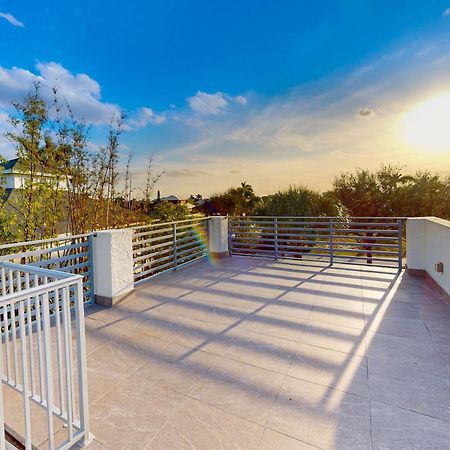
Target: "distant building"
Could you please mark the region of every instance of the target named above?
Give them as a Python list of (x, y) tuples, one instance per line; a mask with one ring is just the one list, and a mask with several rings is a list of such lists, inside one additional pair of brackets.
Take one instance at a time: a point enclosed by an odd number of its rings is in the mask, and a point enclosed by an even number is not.
[(178, 197), (174, 195), (171, 195), (163, 197), (159, 200), (164, 201), (166, 201), (175, 204), (181, 204), (185, 202), (185, 201), (178, 198)]
[[(19, 158), (15, 158), (4, 162), (2, 165), (0, 162), (0, 185), (8, 191), (6, 192), (10, 192), (15, 189), (19, 189), (24, 188), (27, 177), (27, 172), (20, 169), (19, 164)], [(67, 190), (67, 184), (64, 180), (59, 182), (60, 189)], [(45, 179), (50, 180), (55, 176), (51, 174), (46, 174), (42, 176)]]
[(17, 189), (24, 187), (25, 179), (24, 175), (18, 168), (18, 158), (14, 158), (0, 165), (1, 172), (0, 181), (1, 186), (8, 190)]

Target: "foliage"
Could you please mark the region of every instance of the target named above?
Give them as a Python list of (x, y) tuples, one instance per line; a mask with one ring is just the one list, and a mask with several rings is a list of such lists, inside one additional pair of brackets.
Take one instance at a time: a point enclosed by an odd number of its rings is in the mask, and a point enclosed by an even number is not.
[(224, 193), (214, 195), (209, 199), (209, 203), (214, 211), (222, 215), (234, 215), (251, 214), (260, 200), (255, 194), (251, 185), (247, 184), (246, 182), (242, 182), (240, 187), (235, 188), (230, 188)]
[[(104, 147), (93, 146), (89, 141), (90, 126), (82, 120), (76, 120), (68, 102), (60, 102), (57, 89), (53, 89), (53, 102), (46, 102), (40, 92), (40, 87), (37, 82), (33, 92), (29, 94), (20, 102), (13, 103), (16, 112), (9, 118), (13, 129), (6, 135), (14, 145), (19, 159), (18, 166), (23, 175), (23, 186), (14, 198), (8, 201), (8, 208), (15, 213), (16, 225), (11, 228), (7, 223), (5, 209), (2, 204), (0, 230), (3, 240), (14, 239), (6, 236), (10, 229), (16, 231), (17, 239), (28, 240), (50, 237), (62, 232), (77, 234), (97, 229), (114, 227), (136, 222), (145, 219), (141, 211), (132, 210), (133, 206), (142, 209), (141, 205), (130, 197), (133, 191), (130, 167), (132, 154), (128, 161), (124, 194), (125, 200), (118, 197), (119, 172), (118, 168), (120, 139), (123, 129), (124, 115), (118, 111), (112, 115)], [(152, 178), (147, 181), (146, 192), (149, 193), (161, 175), (151, 172)], [(152, 171), (152, 157), (147, 170)]]
[(328, 194), (321, 194), (304, 187), (298, 186), (290, 186), (289, 188), (272, 195), (265, 198), (255, 212), (256, 215), (279, 216), (338, 216), (342, 214), (342, 207)]
[(22, 103), (18, 102), (14, 103), (16, 114), (9, 119), (14, 131), (7, 133), (7, 137), (16, 145), (17, 153), (19, 160), (19, 170), (25, 174), (20, 196), (16, 197), (16, 204), (12, 206), (20, 213), (17, 217), (18, 221), (18, 229), (21, 233), (20, 239), (27, 240), (49, 237), (55, 234), (57, 225), (61, 217), (61, 209), (54, 205), (59, 205), (61, 196), (59, 181), (53, 177), (57, 168), (59, 153), (49, 131), (46, 127), (48, 120), (48, 108), (45, 102), (40, 96), (38, 83), (36, 84), (34, 92), (26, 96)]
[(346, 207), (352, 216), (421, 216), (434, 215), (444, 218), (450, 218), (450, 182), (449, 178), (443, 178), (429, 172), (418, 172), (414, 175), (405, 175), (401, 167), (395, 166), (382, 166), (376, 171), (371, 173), (367, 170), (357, 169), (355, 173), (345, 173), (335, 178), (333, 185), (333, 191), (330, 193)]
[(155, 204), (152, 208), (150, 212), (150, 216), (152, 220), (164, 222), (168, 222), (182, 220), (186, 219), (190, 216), (189, 210), (186, 205), (175, 204), (165, 201), (160, 201)]
[[(15, 216), (9, 211), (5, 207), (5, 199), (7, 195), (5, 188), (0, 184), (0, 244), (6, 243), (14, 241), (16, 237), (15, 228)], [(2, 165), (5, 161), (0, 157), (0, 179), (2, 172)]]

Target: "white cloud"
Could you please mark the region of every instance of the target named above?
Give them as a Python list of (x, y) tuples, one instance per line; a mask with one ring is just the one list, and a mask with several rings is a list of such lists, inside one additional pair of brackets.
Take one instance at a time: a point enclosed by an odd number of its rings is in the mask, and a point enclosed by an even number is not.
[(230, 104), (233, 102), (243, 106), (247, 105), (247, 99), (243, 96), (231, 96), (219, 91), (213, 94), (209, 94), (205, 92), (199, 91), (193, 96), (186, 99), (191, 109), (197, 114), (201, 116), (215, 116), (223, 114)]
[(7, 21), (12, 25), (18, 27), (24, 27), (24, 23), (16, 19), (12, 14), (8, 13), (0, 12), (0, 17), (5, 19)]
[(234, 96), (234, 101), (239, 104), (244, 106), (247, 105), (248, 101), (246, 97), (242, 96), (236, 96), (235, 98)]
[(448, 8), (444, 10), (443, 15), (444, 16), (450, 16), (450, 8)]
[(213, 176), (213, 173), (201, 170), (189, 169), (185, 168), (181, 169), (177, 169), (173, 168), (175, 169), (169, 169), (165, 172), (165, 176), (175, 178), (197, 177), (200, 176), (200, 177), (207, 176)]
[(224, 94), (220, 92), (216, 92), (215, 94), (210, 94), (200, 91), (199, 91), (193, 96), (188, 98), (187, 101), (192, 110), (196, 113), (200, 115), (215, 115), (222, 114), (228, 105), (228, 101), (226, 99)]
[(136, 112), (136, 113), (128, 118), (125, 123), (125, 130), (136, 130), (144, 127), (150, 124), (158, 125), (166, 121), (166, 117), (162, 114), (155, 114), (151, 108), (145, 107), (140, 107)]
[[(70, 106), (72, 111), (77, 118), (81, 118), (96, 125), (108, 125), (114, 113), (121, 111), (121, 107), (113, 103), (104, 102), (101, 97), (101, 88), (98, 82), (85, 74), (74, 74), (57, 62), (49, 62), (36, 64), (37, 73), (16, 67), (9, 69), (0, 66), (0, 107), (10, 110), (12, 101), (19, 101), (28, 93), (32, 91), (34, 83), (38, 82), (41, 87), (41, 95), (50, 103), (53, 99), (52, 87), (57, 87), (59, 99), (66, 101)], [(129, 129), (138, 129), (150, 124), (158, 124), (164, 122), (164, 115), (155, 114), (149, 107), (142, 107), (130, 115), (130, 119), (126, 122), (125, 127)]]

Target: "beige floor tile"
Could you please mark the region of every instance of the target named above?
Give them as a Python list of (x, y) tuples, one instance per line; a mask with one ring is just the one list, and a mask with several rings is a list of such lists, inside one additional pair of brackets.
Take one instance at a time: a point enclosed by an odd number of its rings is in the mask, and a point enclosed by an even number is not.
[(321, 322), (310, 321), (307, 324), (301, 340), (302, 343), (314, 345), (321, 347), (361, 356), (365, 356), (366, 352), (365, 335), (365, 331), (357, 328), (352, 328), (334, 324)]
[(281, 433), (266, 428), (265, 429), (258, 447), (259, 450), (273, 450), (277, 449), (282, 450), (317, 450), (317, 448), (299, 440)]
[(171, 449), (176, 450), (189, 449), (208, 450), (212, 449), (235, 450), (239, 449), (246, 450), (256, 449), (264, 428), (195, 400), (188, 400), (158, 433), (149, 445), (148, 449), (161, 450)]
[(339, 390), (364, 396), (368, 396), (367, 358), (306, 344), (302, 344), (298, 346), (296, 355), (293, 360), (288, 372), (289, 376), (301, 379)]
[(290, 365), (298, 344), (296, 342), (271, 336), (239, 330), (232, 330), (227, 335), (232, 338), (233, 343), (223, 355), (227, 358), (236, 360), (267, 369), (282, 373), (286, 373)]
[(370, 422), (369, 399), (345, 393), (297, 379), (288, 377), (278, 398), (272, 409), (267, 426), (272, 429), (294, 437), (307, 443), (325, 449), (350, 449), (361, 450), (370, 448)]
[(91, 408), (91, 429), (98, 442), (110, 449), (134, 449), (145, 448), (156, 434), (182, 405), (187, 398), (174, 392), (151, 385), (144, 391), (136, 391), (133, 384), (125, 382), (109, 395), (105, 396)]
[(263, 369), (239, 362), (223, 358), (220, 363), (211, 367), (205, 380), (191, 395), (195, 398), (203, 402), (236, 415), (240, 417), (262, 425), (266, 423), (270, 413), (270, 409), (274, 402), (283, 382), (285, 375)]

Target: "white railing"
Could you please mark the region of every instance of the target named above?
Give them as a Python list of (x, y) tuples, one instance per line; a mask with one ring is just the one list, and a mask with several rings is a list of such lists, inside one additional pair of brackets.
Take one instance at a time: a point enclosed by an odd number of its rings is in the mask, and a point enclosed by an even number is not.
[[(74, 443), (85, 444), (90, 440), (86, 372), (86, 357), (82, 276), (24, 265), (0, 262), (0, 315), (2, 338), (0, 345), (0, 372), (4, 383), (0, 383), (0, 449), (5, 448), (5, 421), (9, 431), (28, 449), (43, 442), (32, 442), (36, 432), (42, 433), (43, 423), (46, 423), (46, 446), (50, 449), (71, 447)], [(19, 408), (24, 421), (18, 423), (7, 423), (18, 417), (9, 408)], [(10, 402), (15, 390), (20, 393), (21, 402)], [(36, 420), (36, 414), (41, 414), (40, 420)], [(74, 316), (72, 321), (71, 310)]]
[(277, 259), (281, 258), (323, 260), (334, 263), (366, 264), (402, 268), (403, 251), (402, 234), (404, 219), (389, 217), (282, 217), (256, 216), (254, 217), (230, 217), (229, 222), (229, 249), (231, 255), (263, 256)]
[(13, 243), (0, 245), (0, 261), (18, 263), (75, 274), (83, 275), (83, 287), (84, 297), (86, 302), (93, 302), (94, 296), (92, 265), (92, 241), (93, 233), (86, 234), (61, 236), (53, 238), (31, 241)]
[(172, 222), (147, 225), (134, 228), (133, 245), (134, 280), (138, 282), (170, 270), (175, 270), (181, 266), (203, 258), (207, 255), (208, 245), (208, 218), (203, 217)]

